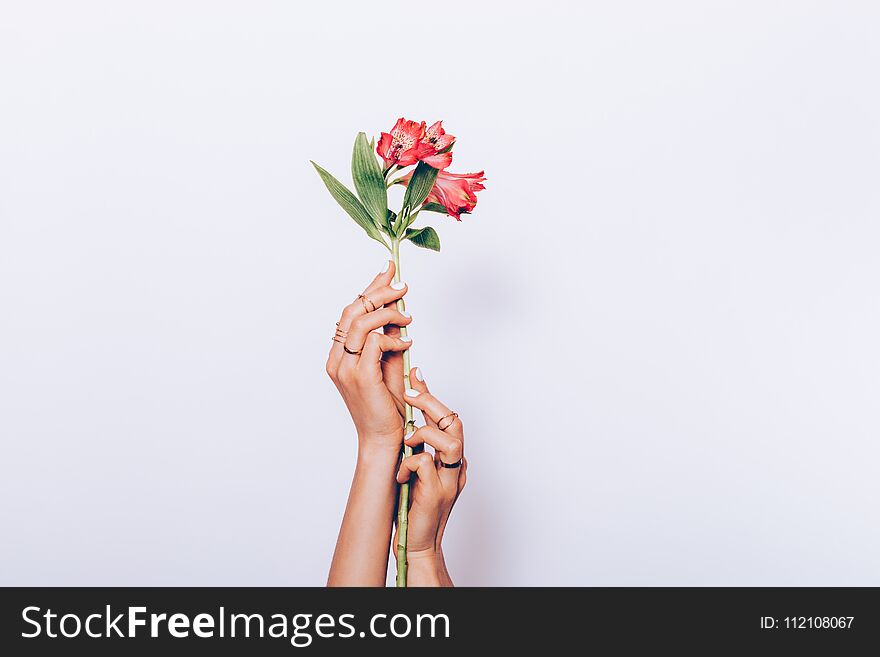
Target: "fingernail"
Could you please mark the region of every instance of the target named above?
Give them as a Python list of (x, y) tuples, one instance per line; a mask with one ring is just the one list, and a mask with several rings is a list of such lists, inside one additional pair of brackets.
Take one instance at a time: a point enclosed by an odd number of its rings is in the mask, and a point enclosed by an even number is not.
[(384, 267), (379, 273), (381, 274), (385, 273), (389, 270), (390, 262), (389, 260), (385, 260)]
[(405, 311), (400, 311), (400, 314), (407, 318), (411, 318), (411, 314), (409, 312)]
[(406, 283), (402, 281), (398, 281), (393, 283), (392, 283), (390, 287), (395, 290), (401, 290), (405, 288), (406, 287)]
[(422, 382), (425, 380), (424, 379), (421, 371), (419, 367), (415, 368), (415, 376), (418, 381)]
[(405, 442), (411, 439), (414, 434), (414, 431), (411, 431), (404, 436), (404, 440)]
[(412, 341), (412, 338), (409, 336), (400, 336), (399, 338), (400, 340), (408, 343)]
[(406, 396), (414, 398), (419, 396), (420, 392), (413, 389), (406, 389), (405, 394)]

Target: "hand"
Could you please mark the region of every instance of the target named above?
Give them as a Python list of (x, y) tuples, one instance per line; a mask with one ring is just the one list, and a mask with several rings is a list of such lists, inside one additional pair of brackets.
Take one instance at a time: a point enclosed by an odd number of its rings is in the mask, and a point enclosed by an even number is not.
[[(334, 341), (328, 358), (326, 369), (344, 400), (355, 425), (361, 441), (392, 450), (400, 450), (403, 425), (403, 377), (402, 352), (411, 347), (411, 339), (400, 337), (399, 327), (408, 325), (412, 321), (409, 315), (398, 312), (394, 305), (408, 291), (405, 283), (391, 284), (395, 271), (393, 262), (388, 261), (384, 271), (380, 272), (364, 292), (365, 299), (357, 298), (343, 310), (338, 329), (347, 334), (343, 343), (347, 349), (359, 354), (346, 353), (341, 342)], [(375, 331), (384, 326), (384, 334)]]
[[(452, 585), (443, 560), (441, 542), (451, 511), (466, 482), (467, 463), (463, 456), (463, 425), (458, 417), (443, 422), (444, 430), (438, 429), (437, 422), (451, 413), (450, 409), (430, 393), (418, 368), (412, 368), (410, 379), (413, 390), (407, 392), (406, 400), (412, 406), (421, 410), (426, 423), (404, 439), (406, 444), (417, 449), (426, 444), (434, 448), (434, 454), (422, 452), (403, 459), (397, 474), (397, 483), (405, 483), (414, 474), (410, 492), (411, 504), (408, 516), (407, 551), (410, 585)], [(444, 468), (441, 463), (454, 464), (462, 460), (459, 468)], [(396, 550), (397, 540), (396, 534), (391, 548)]]

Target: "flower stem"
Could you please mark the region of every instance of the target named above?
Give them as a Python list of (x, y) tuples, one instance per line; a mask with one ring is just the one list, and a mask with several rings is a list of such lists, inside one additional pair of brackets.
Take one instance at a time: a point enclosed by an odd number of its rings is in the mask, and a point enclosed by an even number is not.
[[(397, 521), (398, 526), (396, 552), (397, 571), (396, 580), (396, 587), (406, 587), (407, 583), (407, 556), (406, 558), (410, 483), (409, 481), (400, 485)], [(394, 282), (400, 282), (401, 276), (399, 251), (400, 239), (392, 239), (392, 254), (395, 267)], [(409, 374), (411, 365), (409, 350), (404, 350), (403, 355), (403, 366), (404, 390), (411, 389)], [(404, 396), (405, 418), (404, 435), (414, 428), (413, 411)], [(403, 449), (403, 459), (412, 455), (412, 448), (404, 444)], [(405, 311), (405, 305), (404, 300), (397, 300), (397, 309), (401, 312)], [(402, 336), (407, 336), (407, 328), (401, 325), (400, 330)]]

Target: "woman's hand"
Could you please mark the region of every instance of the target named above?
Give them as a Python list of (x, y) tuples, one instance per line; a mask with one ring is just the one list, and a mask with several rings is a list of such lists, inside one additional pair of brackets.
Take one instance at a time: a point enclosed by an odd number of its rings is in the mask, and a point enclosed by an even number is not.
[[(404, 483), (414, 476), (410, 494), (411, 504), (408, 516), (407, 548), (408, 582), (410, 586), (451, 586), (452, 582), (446, 569), (441, 546), (443, 534), (451, 511), (466, 482), (467, 463), (463, 456), (463, 424), (457, 416), (450, 417), (451, 410), (430, 393), (418, 368), (413, 368), (409, 376), (413, 389), (406, 392), (406, 400), (410, 405), (421, 410), (426, 424), (404, 438), (406, 444), (417, 449), (427, 444), (434, 449), (434, 454), (422, 452), (403, 459), (397, 474), (397, 483)], [(438, 427), (438, 422), (442, 420), (443, 431)], [(396, 532), (392, 550), (397, 545)], [(444, 467), (443, 463), (452, 466), (461, 464), (457, 467)]]
[[(344, 309), (338, 325), (340, 340), (334, 340), (328, 359), (326, 369), (343, 398), (356, 427), (360, 442), (392, 450), (400, 450), (403, 426), (403, 370), (401, 353), (411, 346), (411, 338), (401, 338), (399, 327), (407, 325), (412, 321), (410, 316), (396, 311), (395, 304), (407, 291), (406, 283), (392, 283), (395, 263), (387, 261), (385, 269), (380, 272), (364, 292)], [(384, 334), (375, 331), (384, 327)]]
[(358, 457), (350, 492), (328, 578), (329, 586), (381, 586), (385, 584), (392, 519), (397, 495), (397, 485), (394, 478), (403, 439), (403, 395), (404, 391), (402, 354), (410, 345), (410, 341), (400, 338), (400, 326), (411, 323), (410, 316), (399, 313), (393, 305), (406, 293), (406, 284), (393, 285), (394, 265), (390, 260), (365, 291), (343, 311), (327, 363), (327, 371), (345, 401), (358, 432)]

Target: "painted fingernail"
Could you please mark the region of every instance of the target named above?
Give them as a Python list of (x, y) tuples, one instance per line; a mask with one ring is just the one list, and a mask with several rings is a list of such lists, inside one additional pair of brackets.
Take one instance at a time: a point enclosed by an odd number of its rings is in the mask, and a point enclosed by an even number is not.
[(405, 288), (406, 287), (406, 283), (402, 281), (396, 281), (398, 282), (393, 282), (390, 287), (395, 290), (401, 290)]
[(414, 431), (411, 431), (404, 436), (404, 440), (405, 442), (410, 440), (414, 434)]
[(420, 396), (420, 392), (413, 389), (406, 389), (405, 394), (407, 396), (413, 398)]
[(390, 260), (385, 260), (384, 267), (379, 273), (382, 274), (386, 273), (389, 269), (390, 264)]
[(400, 336), (399, 339), (404, 342), (408, 342), (406, 343), (412, 342), (412, 338), (409, 336)]
[(420, 369), (421, 368), (416, 367), (415, 370), (415, 376), (418, 381), (423, 382), (424, 380), (422, 373)]
[(407, 318), (411, 318), (411, 314), (408, 312), (404, 311), (400, 311), (400, 314)]

